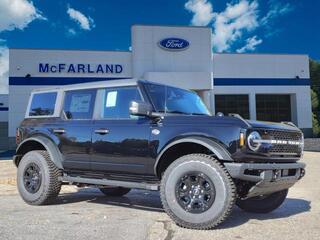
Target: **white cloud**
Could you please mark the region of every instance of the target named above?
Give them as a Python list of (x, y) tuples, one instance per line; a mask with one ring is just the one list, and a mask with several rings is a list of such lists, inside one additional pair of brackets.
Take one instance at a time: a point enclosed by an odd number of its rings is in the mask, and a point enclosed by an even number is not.
[(76, 29), (70, 28), (67, 30), (67, 35), (70, 36), (75, 36), (77, 34), (75, 30)]
[(68, 7), (67, 12), (70, 18), (78, 23), (80, 27), (84, 30), (91, 30), (94, 26), (94, 21), (91, 17), (87, 17), (82, 13), (81, 12), (70, 7)]
[[(37, 19), (46, 20), (46, 18), (42, 16), (41, 12), (37, 10), (31, 1), (25, 0), (0, 0), (0, 33), (4, 31), (11, 31), (17, 29), (22, 30), (28, 26), (28, 24)], [(0, 94), (8, 93), (8, 82), (9, 60), (9, 50), (5, 44), (6, 40), (0, 38)]]
[(244, 52), (247, 51), (253, 51), (257, 45), (261, 44), (263, 40), (258, 38), (254, 32), (258, 29), (264, 30), (264, 37), (269, 37), (277, 33), (281, 32), (281, 29), (272, 27), (273, 21), (277, 18), (286, 15), (295, 9), (290, 3), (284, 3), (277, 0), (269, 0), (268, 3), (269, 9), (265, 15), (261, 17), (259, 15), (259, 7), (258, 0), (231, 0), (223, 11), (219, 12), (213, 12), (212, 4), (207, 0), (188, 0), (185, 5), (185, 9), (193, 13), (193, 17), (191, 21), (191, 25), (205, 26), (211, 23), (213, 31), (212, 38), (213, 49), (218, 52), (231, 51), (236, 44), (243, 42), (245, 45), (236, 51)]
[(8, 48), (4, 46), (0, 46), (0, 94), (7, 94), (8, 92), (8, 79), (9, 61), (9, 53)]
[(227, 4), (226, 8), (223, 12), (219, 13), (215, 13), (214, 21), (213, 26), (213, 34), (212, 39), (213, 43), (213, 47), (216, 51), (220, 52), (224, 51), (229, 50), (232, 45), (241, 38), (244, 33), (249, 32), (255, 30), (259, 26), (258, 19), (258, 2), (255, 0), (251, 2), (247, 0), (241, 0), (240, 2), (232, 4)]
[(267, 14), (261, 19), (261, 23), (264, 25), (266, 25), (270, 23), (271, 21), (277, 17), (283, 16), (284, 15), (294, 10), (294, 8), (291, 4), (287, 3), (282, 3), (278, 1), (273, 0), (269, 0), (268, 5), (269, 3), (269, 10)]
[(186, 9), (194, 14), (192, 20), (191, 19), (191, 24), (197, 26), (205, 26), (209, 24), (212, 20), (214, 16), (213, 11), (212, 4), (206, 0), (188, 0), (185, 5), (185, 9)]
[(258, 38), (256, 35), (247, 39), (246, 40), (246, 45), (241, 48), (236, 50), (239, 53), (243, 53), (249, 51), (254, 51), (258, 45), (260, 45), (263, 41), (262, 39), (258, 39)]
[(27, 0), (0, 0), (0, 32), (6, 30), (12, 30), (16, 29), (16, 28), (21, 30), (25, 28), (29, 23), (36, 19), (45, 19), (41, 14), (35, 7), (32, 2), (31, 2)]

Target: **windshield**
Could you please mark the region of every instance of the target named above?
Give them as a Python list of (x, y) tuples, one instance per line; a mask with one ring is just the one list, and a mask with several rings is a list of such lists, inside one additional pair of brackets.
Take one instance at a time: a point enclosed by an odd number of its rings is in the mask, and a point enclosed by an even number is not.
[(197, 94), (191, 91), (181, 89), (167, 86), (147, 83), (145, 84), (147, 92), (157, 112), (174, 113), (188, 114), (201, 115), (210, 115), (210, 113), (201, 99)]

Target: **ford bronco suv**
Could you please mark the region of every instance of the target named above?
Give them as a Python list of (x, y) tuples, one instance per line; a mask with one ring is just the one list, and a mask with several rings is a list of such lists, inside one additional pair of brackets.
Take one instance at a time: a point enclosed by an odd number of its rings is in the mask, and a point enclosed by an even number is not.
[(299, 161), (303, 153), (303, 134), (293, 123), (270, 123), (246, 120), (235, 114), (212, 116), (196, 93), (191, 91), (141, 80), (125, 79), (119, 80), (71, 85), (34, 90), (31, 94), (25, 117), (17, 131), (16, 138), (18, 146), (14, 158), (14, 163), (17, 167), (17, 183), (19, 192), (24, 201), (32, 205), (40, 205), (52, 203), (59, 193), (62, 184), (74, 184), (80, 186), (93, 186), (99, 188), (106, 196), (121, 196), (126, 194), (132, 189), (160, 190), (160, 197), (165, 211), (179, 226), (196, 229), (210, 229), (225, 221), (235, 204), (243, 210), (258, 213), (267, 213), (279, 207), (284, 201), (290, 188), (304, 175), (305, 165)]

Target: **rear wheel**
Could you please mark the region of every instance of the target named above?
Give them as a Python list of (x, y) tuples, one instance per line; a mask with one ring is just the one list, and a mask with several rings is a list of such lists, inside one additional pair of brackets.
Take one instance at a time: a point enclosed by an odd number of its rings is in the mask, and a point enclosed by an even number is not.
[(203, 154), (189, 154), (181, 157), (175, 161), (168, 167), (163, 176), (160, 189), (161, 199), (164, 209), (171, 218), (175, 221), (177, 225), (188, 228), (197, 229), (210, 229), (220, 224), (227, 218), (231, 211), (234, 204), (236, 194), (234, 184), (230, 176), (224, 167), (213, 157)]
[(47, 151), (30, 151), (23, 156), (20, 162), (18, 167), (17, 178), (17, 182), (18, 190), (21, 196), (26, 203), (33, 205), (40, 205), (49, 204), (53, 202), (56, 198), (60, 191), (61, 187), (61, 183), (58, 179), (59, 176), (61, 176), (61, 171), (55, 166), (50, 157)]
[(99, 188), (99, 190), (103, 193), (108, 196), (122, 196), (130, 192), (131, 189), (130, 188), (118, 187), (107, 187), (103, 188)]
[(281, 206), (281, 205), (285, 200), (288, 193), (288, 189), (285, 190), (273, 193), (269, 195), (264, 195), (247, 199), (243, 200), (239, 199), (237, 200), (236, 205), (243, 210), (248, 212), (257, 213), (268, 213), (276, 209)]

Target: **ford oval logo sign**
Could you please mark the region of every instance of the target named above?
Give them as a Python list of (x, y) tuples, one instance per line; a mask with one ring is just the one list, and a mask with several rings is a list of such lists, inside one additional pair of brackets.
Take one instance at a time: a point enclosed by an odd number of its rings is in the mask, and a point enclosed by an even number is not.
[(164, 49), (167, 50), (178, 51), (187, 49), (189, 46), (189, 42), (186, 40), (178, 38), (168, 38), (164, 39), (159, 42), (159, 46)]

